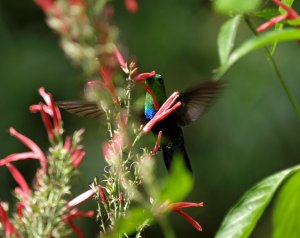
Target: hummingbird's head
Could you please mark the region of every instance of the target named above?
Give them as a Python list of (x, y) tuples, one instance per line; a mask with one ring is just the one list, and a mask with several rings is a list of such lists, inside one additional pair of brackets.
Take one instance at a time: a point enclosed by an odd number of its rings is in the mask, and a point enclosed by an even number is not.
[(154, 94), (159, 93), (159, 91), (164, 90), (165, 90), (164, 82), (162, 76), (160, 74), (156, 74), (152, 77), (148, 78), (145, 80), (145, 84), (152, 90)]
[(166, 93), (163, 79), (161, 75), (157, 74), (153, 75), (155, 76), (145, 79), (144, 87), (145, 86), (147, 92), (146, 95), (146, 104), (150, 107), (149, 105), (154, 105), (154, 108), (157, 110), (163, 104), (166, 99)]

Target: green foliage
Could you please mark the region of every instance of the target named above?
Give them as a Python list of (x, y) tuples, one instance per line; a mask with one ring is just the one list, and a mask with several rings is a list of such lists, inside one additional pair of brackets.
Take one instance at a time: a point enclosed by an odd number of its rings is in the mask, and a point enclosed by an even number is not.
[(184, 165), (182, 159), (177, 158), (175, 160), (169, 175), (165, 180), (163, 183), (162, 189), (160, 193), (159, 200), (159, 201), (163, 202), (167, 201), (172, 202), (176, 202), (180, 201), (186, 197), (192, 189), (193, 185), (193, 181), (191, 175), (187, 170)]
[(300, 173), (298, 172), (290, 178), (281, 190), (277, 200), (276, 201), (273, 217), (273, 233), (272, 238), (280, 238), (284, 237), (293, 238), (298, 238), (300, 234), (300, 227), (299, 223), (300, 219)]
[[(185, 167), (181, 158), (177, 158), (172, 165), (172, 168), (169, 175), (163, 180), (162, 185), (158, 184), (156, 188), (152, 188), (152, 190), (156, 190), (162, 187), (159, 198), (153, 198), (155, 202), (153, 203), (146, 204), (146, 202), (139, 206), (133, 208), (128, 211), (126, 215), (120, 218), (116, 223), (112, 232), (108, 237), (111, 238), (117, 237), (123, 234), (127, 234), (129, 235), (140, 230), (139, 228), (147, 225), (151, 222), (154, 221), (165, 213), (169, 211), (166, 204), (168, 204), (171, 202), (175, 202), (180, 201), (186, 197), (192, 189), (193, 183), (192, 177)], [(154, 182), (151, 186), (155, 186)]]
[(142, 226), (149, 221), (152, 217), (151, 212), (147, 210), (142, 207), (135, 207), (137, 208), (132, 208), (126, 215), (126, 216), (120, 218), (116, 223), (114, 232), (105, 236), (105, 237), (110, 238), (120, 237), (120, 235), (125, 234), (131, 234), (137, 231), (138, 228)]
[(275, 42), (280, 42), (292, 40), (296, 40), (300, 38), (300, 30), (296, 29), (284, 29), (286, 30), (279, 31), (273, 30), (275, 31), (268, 32), (252, 38), (243, 43), (243, 44), (231, 53), (227, 61), (222, 65), (221, 66), (218, 71), (218, 77), (220, 77), (236, 62), (241, 58), (251, 52), (257, 49), (263, 48), (264, 47)]
[(215, 10), (221, 13), (227, 14), (238, 13), (248, 13), (254, 11), (260, 5), (261, 1), (261, 0), (244, 1), (236, 0), (215, 0), (214, 3)]
[(223, 221), (221, 226), (216, 235), (216, 238), (246, 238), (250, 235), (259, 219), (268, 205), (272, 199), (275, 193), (283, 182), (293, 173), (299, 169), (299, 167), (294, 167), (277, 173), (265, 179), (257, 184), (253, 187), (248, 190), (240, 200), (228, 213)]
[(292, 26), (299, 26), (300, 24), (300, 18), (295, 19), (287, 20), (287, 23)]
[(274, 17), (279, 15), (279, 13), (278, 9), (272, 8), (264, 8), (264, 9), (254, 12), (253, 15), (257, 17), (263, 18), (268, 20)]
[(221, 65), (225, 64), (227, 60), (234, 45), (235, 39), (239, 24), (240, 24), (242, 16), (240, 15), (236, 15), (235, 17), (229, 20), (223, 24), (220, 30), (218, 37), (218, 48)]

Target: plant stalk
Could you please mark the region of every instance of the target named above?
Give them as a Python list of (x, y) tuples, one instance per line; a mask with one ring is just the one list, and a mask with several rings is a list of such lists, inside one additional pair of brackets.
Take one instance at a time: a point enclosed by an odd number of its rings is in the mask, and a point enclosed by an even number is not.
[[(284, 79), (281, 72), (280, 72), (279, 68), (272, 55), (268, 47), (265, 46), (264, 49), (267, 57), (271, 65), (274, 69), (276, 75), (280, 83), (288, 97), (288, 98), (294, 109), (299, 119), (300, 119), (300, 106), (297, 100), (290, 89), (288, 85)], [(257, 33), (251, 21), (250, 20), (249, 16), (245, 16), (245, 20), (248, 26), (255, 36)]]

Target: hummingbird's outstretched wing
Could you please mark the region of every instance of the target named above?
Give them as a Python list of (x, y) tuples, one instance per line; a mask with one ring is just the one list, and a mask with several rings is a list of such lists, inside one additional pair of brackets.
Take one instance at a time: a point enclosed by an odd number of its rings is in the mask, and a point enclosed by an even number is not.
[(68, 112), (79, 116), (91, 118), (96, 118), (101, 116), (104, 112), (99, 107), (96, 102), (84, 101), (61, 101), (57, 102), (57, 104), (59, 107), (67, 111)]
[(185, 92), (181, 93), (178, 99), (183, 105), (177, 109), (176, 114), (177, 121), (179, 126), (185, 126), (198, 119), (206, 110), (209, 106), (219, 94), (221, 90), (225, 85), (225, 83), (220, 81), (214, 81), (210, 80), (199, 84), (193, 87), (186, 90)]

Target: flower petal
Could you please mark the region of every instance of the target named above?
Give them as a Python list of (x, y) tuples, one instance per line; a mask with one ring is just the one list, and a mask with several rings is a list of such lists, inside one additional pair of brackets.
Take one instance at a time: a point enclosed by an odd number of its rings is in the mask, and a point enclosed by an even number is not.
[(148, 73), (143, 73), (139, 74), (136, 76), (134, 78), (135, 81), (139, 81), (144, 80), (148, 78), (150, 78), (154, 76), (155, 76), (156, 72), (153, 70), (152, 72)]
[(114, 45), (114, 54), (117, 60), (122, 68), (127, 68), (127, 64), (122, 55), (118, 49), (116, 45)]
[(83, 238), (84, 236), (82, 231), (74, 224), (73, 220), (74, 218), (85, 217), (92, 217), (94, 215), (94, 211), (80, 212), (79, 213), (78, 209), (72, 209), (69, 214), (65, 217), (65, 219), (69, 224), (74, 232), (78, 237)]
[(155, 155), (157, 152), (160, 146), (161, 139), (162, 135), (162, 131), (159, 131), (157, 138), (156, 143), (151, 153), (151, 155)]
[(77, 227), (71, 219), (67, 219), (68, 224), (70, 225), (73, 231), (77, 236), (79, 238), (84, 238), (84, 234), (83, 233), (78, 226)]
[(107, 203), (107, 199), (103, 189), (100, 185), (99, 187), (98, 185), (99, 193), (101, 199), (104, 204)]
[(266, 30), (268, 28), (283, 20), (287, 18), (288, 15), (287, 14), (283, 15), (277, 16), (271, 19), (263, 24), (257, 28), (257, 32), (262, 32)]
[(200, 224), (190, 216), (186, 213), (179, 209), (175, 209), (177, 210), (173, 210), (179, 214), (185, 219), (199, 231), (202, 231), (202, 228)]
[(79, 195), (70, 201), (68, 202), (67, 207), (69, 209), (74, 207), (84, 202), (90, 198), (95, 194), (95, 191), (91, 189), (90, 189), (85, 192)]
[(69, 151), (71, 144), (71, 137), (69, 136), (67, 136), (65, 140), (64, 147), (65, 150), (68, 151)]
[(80, 164), (84, 158), (85, 154), (85, 151), (82, 149), (79, 150), (72, 154), (71, 158), (74, 168), (77, 168)]
[(180, 202), (176, 203), (172, 203), (170, 206), (170, 209), (174, 210), (183, 208), (192, 207), (198, 207), (202, 206), (200, 207), (204, 206), (203, 202), (198, 203), (188, 202)]
[(21, 189), (24, 193), (24, 194), (28, 196), (29, 194), (30, 196), (30, 190), (28, 185), (26, 181), (22, 175), (17, 168), (12, 165), (13, 164), (7, 163), (6, 165), (7, 167), (10, 171), (15, 180), (19, 185)]
[(21, 152), (23, 153), (18, 153), (12, 154), (7, 156), (1, 160), (0, 161), (0, 166), (2, 166), (15, 161), (31, 159), (39, 159), (37, 155), (33, 152)]
[(144, 126), (142, 130), (144, 134), (148, 133), (156, 123), (160, 121), (166, 117), (174, 111), (179, 107), (181, 106), (181, 102), (177, 102), (174, 106), (173, 104), (177, 99), (179, 96), (179, 92), (174, 92), (164, 103), (156, 113), (152, 119)]
[(290, 19), (295, 19), (299, 17), (298, 13), (288, 6), (282, 3), (281, 1), (277, 0), (273, 0), (274, 3), (282, 8), (287, 12), (289, 20)]
[(7, 213), (4, 209), (1, 203), (1, 200), (0, 203), (0, 219), (2, 222), (2, 223), (4, 226), (6, 234), (7, 237), (11, 237), (12, 234), (16, 234), (16, 230), (15, 228), (10, 221)]
[[(44, 154), (41, 149), (37, 146), (37, 144), (32, 141), (32, 140), (25, 136), (19, 133), (12, 127), (9, 130), (11, 134), (21, 141), (22, 143), (32, 150), (32, 152), (34, 152), (38, 160), (39, 158), (41, 165), (45, 172), (46, 170), (47, 172), (47, 160)], [(22, 152), (21, 154), (23, 154)]]
[(137, 0), (125, 0), (125, 5), (128, 11), (132, 13), (134, 13), (138, 11), (138, 5), (136, 1)]
[(47, 113), (45, 112), (44, 107), (42, 103), (39, 104), (43, 107), (42, 108), (40, 111), (42, 120), (47, 132), (49, 140), (52, 141), (54, 138), (53, 127), (50, 119)]

